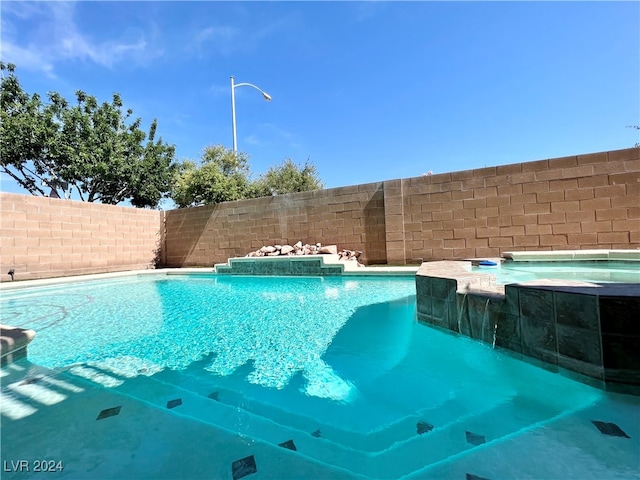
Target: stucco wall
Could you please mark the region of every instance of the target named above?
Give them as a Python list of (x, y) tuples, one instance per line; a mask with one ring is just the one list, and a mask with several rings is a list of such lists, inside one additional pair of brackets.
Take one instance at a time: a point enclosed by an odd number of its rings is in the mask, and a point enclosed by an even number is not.
[(162, 211), (148, 210), (18, 194), (0, 193), (0, 277), (2, 281), (12, 280), (7, 273), (10, 269), (15, 269), (15, 279), (19, 280), (138, 269), (153, 268), (161, 242)]
[(430, 260), (448, 260), (477, 257), (495, 257), (508, 250), (536, 250), (640, 248), (640, 148), (626, 149), (397, 180), (259, 199), (231, 202), (213, 206), (166, 211), (166, 259), (169, 266), (213, 265), (235, 256), (242, 256), (264, 245), (319, 241), (365, 252), (364, 263), (406, 264)]

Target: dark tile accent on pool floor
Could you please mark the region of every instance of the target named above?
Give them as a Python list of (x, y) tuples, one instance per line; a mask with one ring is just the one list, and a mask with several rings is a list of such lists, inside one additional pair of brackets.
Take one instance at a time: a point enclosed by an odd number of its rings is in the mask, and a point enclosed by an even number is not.
[(489, 479), (472, 474), (468, 473), (466, 473), (465, 478), (465, 480), (489, 480)]
[(467, 431), (465, 433), (467, 442), (474, 445), (480, 445), (486, 442), (486, 440), (484, 436), (471, 432)]
[(219, 392), (216, 391), (209, 394), (208, 397), (209, 398), (213, 400), (218, 401), (219, 399)]
[(44, 377), (29, 377), (31, 378), (27, 378), (20, 382), (19, 385), (27, 385), (37, 383)]
[(434, 426), (428, 423), (421, 421), (417, 423), (417, 434), (421, 435), (430, 431), (433, 430)]
[(310, 434), (317, 438), (323, 437), (322, 436), (321, 432), (319, 429)]
[(167, 402), (167, 407), (168, 409), (172, 409), (178, 406), (182, 405), (182, 399), (180, 398), (176, 399), (174, 399)]
[(121, 406), (116, 406), (118, 407), (114, 407), (102, 410), (99, 414), (96, 420), (99, 420), (113, 416), (115, 416), (119, 414), (121, 409)]
[(630, 438), (619, 426), (614, 423), (605, 422), (599, 421), (591, 421), (598, 429), (602, 434), (621, 437)]
[(295, 445), (294, 441), (291, 439), (279, 444), (278, 446), (289, 449), (295, 451), (297, 451), (297, 447)]
[(254, 456), (250, 454), (250, 456), (232, 462), (232, 476), (233, 480), (237, 480), (246, 476), (257, 472), (257, 467)]

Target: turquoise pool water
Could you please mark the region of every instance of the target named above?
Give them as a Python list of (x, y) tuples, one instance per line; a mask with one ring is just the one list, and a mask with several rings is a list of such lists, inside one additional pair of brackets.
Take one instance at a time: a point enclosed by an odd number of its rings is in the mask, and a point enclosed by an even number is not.
[[(227, 458), (225, 450), (236, 459), (268, 447), (271, 455), (256, 456), (260, 478), (283, 478), (281, 463), (305, 461), (310, 472), (322, 466), (321, 478), (376, 478), (427, 477), (435, 472), (456, 471), (455, 466), (488, 449), (540, 434), (610, 399), (607, 393), (510, 357), (482, 343), (438, 331), (415, 321), (415, 278), (301, 277), (224, 277), (200, 276), (145, 276), (2, 293), (1, 322), (38, 331), (29, 348), (30, 371), (51, 373), (31, 373), (27, 380), (3, 383), (3, 442), (12, 446), (2, 453), (21, 459), (19, 448), (31, 452), (40, 441), (52, 444), (35, 425), (22, 426), (41, 413), (35, 403), (61, 405), (55, 423), (84, 411), (66, 410), (62, 393), (92, 387), (189, 423), (195, 439), (204, 428), (245, 440), (240, 444), (218, 445), (214, 457), (189, 461), (202, 464), (188, 466), (200, 473), (207, 463)], [(124, 478), (96, 460), (98, 452), (129, 437), (114, 430), (92, 451), (82, 452), (70, 445), (65, 458), (74, 458), (78, 470), (67, 470), (69, 478)], [(577, 468), (575, 478), (584, 478), (584, 471), (622, 478), (634, 472), (632, 452), (618, 468), (588, 449), (583, 453), (584, 469)], [(145, 450), (156, 456), (167, 449), (186, 455), (195, 447), (178, 435), (154, 436), (144, 439)], [(141, 470), (133, 452), (123, 460), (140, 478), (207, 478), (184, 470), (163, 471), (163, 475)], [(154, 412), (135, 418), (136, 431), (158, 431)], [(489, 460), (463, 467), (472, 474), (489, 475), (496, 464)], [(254, 473), (249, 466), (239, 473), (225, 465), (225, 475), (212, 478), (240, 478)], [(636, 429), (632, 418), (623, 428), (634, 437)], [(89, 411), (87, 425), (95, 421), (96, 411)], [(114, 407), (118, 402), (110, 399), (103, 407)], [(637, 443), (621, 446), (631, 452)], [(315, 478), (297, 473), (293, 478)], [(570, 441), (582, 442), (582, 434)]]
[(496, 267), (472, 267), (472, 271), (482, 273), (490, 273), (496, 275), (497, 284), (504, 284), (521, 282), (540, 279), (553, 279), (594, 282), (640, 283), (640, 263), (612, 261), (557, 261), (553, 262), (504, 262)]

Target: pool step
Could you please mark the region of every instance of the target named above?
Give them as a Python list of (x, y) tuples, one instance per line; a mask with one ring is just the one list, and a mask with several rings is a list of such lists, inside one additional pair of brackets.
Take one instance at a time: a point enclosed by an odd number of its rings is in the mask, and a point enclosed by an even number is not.
[(258, 416), (267, 418), (279, 424), (303, 431), (312, 432), (320, 428), (324, 437), (343, 446), (365, 452), (374, 453), (388, 449), (395, 443), (403, 441), (415, 435), (425, 417), (442, 424), (453, 422), (457, 418), (468, 413), (467, 409), (454, 399), (448, 399), (442, 404), (426, 408), (401, 417), (365, 432), (360, 432), (328, 424), (315, 418), (312, 411), (305, 411), (303, 404), (295, 406), (304, 413), (292, 413), (268, 401), (259, 400), (230, 388), (220, 386), (220, 381), (204, 380), (187, 372), (165, 371), (155, 375), (154, 379), (179, 386), (200, 395), (208, 396), (214, 389), (217, 393), (217, 401), (242, 409)]
[(427, 417), (421, 433), (416, 431), (416, 424), (412, 429), (412, 435), (377, 453), (368, 452), (347, 446), (329, 437), (329, 431), (322, 427), (319, 432), (303, 430), (285, 425), (237, 406), (229, 405), (175, 385), (157, 380), (152, 377), (136, 377), (110, 389), (152, 404), (158, 408), (169, 409), (176, 414), (185, 416), (213, 426), (276, 445), (292, 440), (296, 448), (296, 453), (319, 462), (373, 478), (386, 478), (408, 475), (434, 463), (443, 461), (452, 456), (459, 455), (488, 443), (529, 428), (530, 424), (550, 417), (555, 413), (551, 411), (536, 411), (537, 405), (531, 405), (516, 398), (483, 411), (456, 418), (447, 423), (427, 423), (432, 417)]
[[(231, 406), (229, 411), (238, 413), (240, 419), (231, 427), (240, 430), (244, 428), (247, 436), (278, 444), (283, 436), (290, 436), (299, 452), (325, 463), (336, 466), (373, 478), (392, 478), (413, 473), (432, 463), (443, 461), (452, 456), (459, 455), (493, 441), (498, 441), (502, 437), (528, 428), (531, 422), (536, 422), (548, 417), (552, 412), (537, 412), (529, 410), (530, 405), (524, 404), (517, 399), (512, 399), (489, 409), (460, 417), (448, 423), (434, 425), (432, 430), (418, 434), (413, 424), (413, 435), (406, 439), (395, 443), (385, 450), (377, 453), (371, 453), (347, 447), (333, 441), (323, 429), (323, 438), (314, 438), (309, 433), (285, 426)], [(168, 392), (175, 392), (170, 385), (166, 385)]]
[[(208, 395), (212, 388), (217, 388), (219, 401), (257, 416), (265, 418), (282, 426), (305, 432), (313, 432), (320, 429), (323, 438), (343, 447), (363, 453), (374, 454), (401, 448), (408, 442), (416, 441), (416, 435), (425, 434), (432, 424), (435, 432), (462, 424), (467, 423), (467, 429), (483, 431), (486, 438), (496, 438), (501, 436), (501, 428), (496, 428), (499, 422), (481, 420), (478, 425), (478, 418), (483, 419), (485, 414), (491, 416), (496, 410), (499, 400), (486, 394), (473, 396), (470, 392), (462, 390), (441, 404), (425, 408), (368, 432), (363, 433), (337, 428), (317, 420), (310, 415), (293, 414), (271, 403), (255, 399), (231, 389), (222, 388), (217, 385), (219, 378), (215, 382), (207, 381), (188, 373), (171, 371), (166, 371), (154, 376), (156, 379), (178, 385), (200, 395)], [(515, 416), (525, 422), (513, 422), (508, 425), (526, 425), (528, 421), (534, 422), (540, 420), (540, 416), (527, 414), (531, 405), (526, 405), (517, 397), (519, 413)], [(555, 411), (549, 410), (544, 412), (543, 417), (555, 416)], [(509, 410), (505, 409), (494, 416), (504, 417)], [(539, 410), (540, 406), (536, 404), (535, 409)], [(465, 442), (464, 447), (469, 448)]]
[(429, 465), (444, 461), (451, 457), (465, 455), (477, 448), (484, 448), (492, 442), (498, 442), (507, 435), (514, 435), (527, 430), (531, 423), (547, 418), (546, 415), (537, 415), (533, 412), (523, 412), (517, 400), (511, 399), (480, 413), (464, 416), (451, 423), (443, 425), (434, 425), (432, 430), (413, 437), (404, 442), (396, 444), (391, 448), (376, 455), (372, 468), (382, 478), (405, 476), (420, 470)]
[(344, 469), (357, 474), (358, 470), (353, 470), (353, 459), (361, 453), (330, 441), (321, 437), (314, 436), (314, 432), (307, 432), (280, 425), (270, 419), (258, 416), (241, 409), (175, 386), (157, 381), (150, 377), (140, 376), (126, 381), (119, 385), (110, 388), (110, 391), (119, 393), (173, 413), (250, 439), (254, 439), (285, 448), (286, 442), (292, 440), (297, 453), (317, 462), (327, 465)]

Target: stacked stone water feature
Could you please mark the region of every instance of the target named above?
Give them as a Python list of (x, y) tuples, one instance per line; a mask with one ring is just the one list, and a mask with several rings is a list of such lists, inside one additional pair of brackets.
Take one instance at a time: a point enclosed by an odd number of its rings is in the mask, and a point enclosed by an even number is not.
[(323, 245), (319, 242), (315, 244), (304, 244), (299, 240), (295, 245), (274, 245), (264, 246), (257, 250), (249, 253), (245, 257), (262, 257), (267, 256), (271, 257), (280, 256), (296, 256), (326, 254), (337, 254), (340, 261), (355, 261), (360, 266), (365, 267), (359, 261), (362, 251), (343, 249), (339, 252), (336, 245)]

